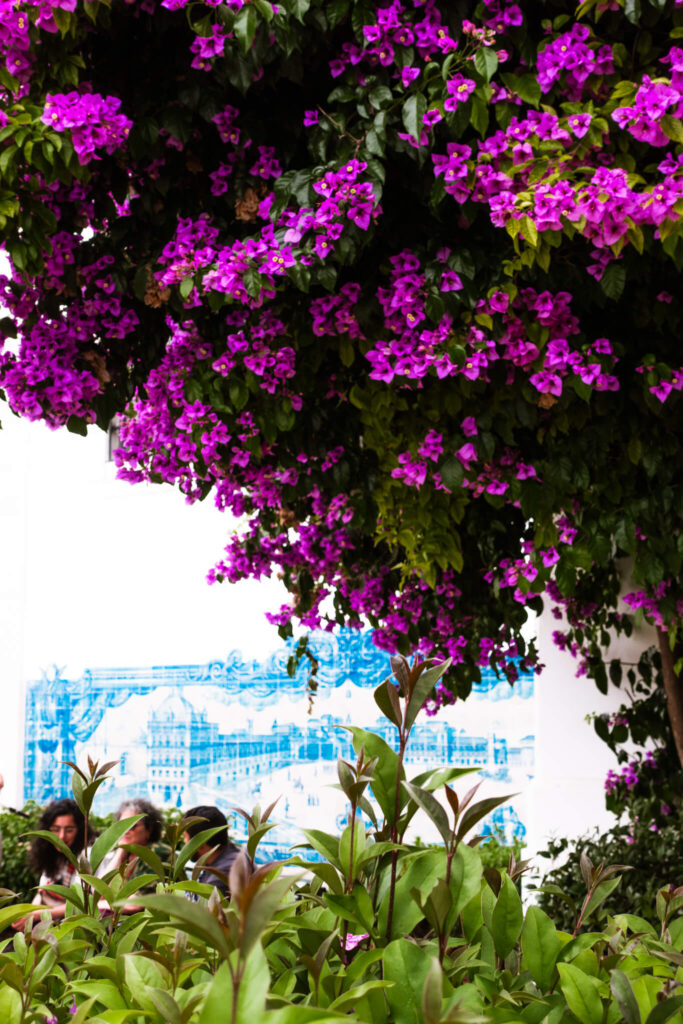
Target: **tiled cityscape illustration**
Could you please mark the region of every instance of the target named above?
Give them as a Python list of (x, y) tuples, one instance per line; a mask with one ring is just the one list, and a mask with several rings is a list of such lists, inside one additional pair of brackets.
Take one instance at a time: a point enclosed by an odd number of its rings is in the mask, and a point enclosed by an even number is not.
[[(118, 760), (111, 779), (98, 792), (96, 808), (100, 814), (116, 808), (125, 799), (141, 794), (160, 806), (187, 807), (202, 803), (217, 804), (227, 813), (280, 799), (271, 819), (279, 823), (260, 845), (259, 860), (286, 857), (292, 845), (302, 842), (301, 827), (342, 828), (348, 811), (344, 795), (335, 788), (337, 758), (355, 759), (349, 732), (342, 726), (354, 725), (379, 733), (394, 747), (396, 729), (381, 716), (372, 696), (374, 688), (390, 673), (388, 656), (373, 646), (369, 634), (345, 629), (335, 633), (313, 633), (309, 646), (319, 661), (318, 686), (310, 714), (306, 687), (307, 667), (303, 665), (292, 679), (286, 671), (292, 647), (285, 647), (263, 662), (247, 661), (235, 650), (225, 661), (194, 665), (91, 669), (72, 680), (55, 668), (27, 686), (24, 795), (41, 803), (70, 793), (71, 771), (63, 761)], [(406, 764), (408, 779), (429, 768), (447, 765), (480, 770), (455, 785), (462, 792), (480, 778), (484, 795), (522, 794), (499, 809), (486, 822), (486, 829), (498, 829), (509, 839), (524, 836), (524, 792), (534, 775), (533, 675), (524, 675), (513, 688), (490, 672), (469, 699), (430, 717), (422, 714), (414, 727)], [(244, 837), (243, 820), (238, 814), (231, 829), (237, 842)], [(416, 826), (421, 839), (431, 840), (430, 825), (425, 819)]]

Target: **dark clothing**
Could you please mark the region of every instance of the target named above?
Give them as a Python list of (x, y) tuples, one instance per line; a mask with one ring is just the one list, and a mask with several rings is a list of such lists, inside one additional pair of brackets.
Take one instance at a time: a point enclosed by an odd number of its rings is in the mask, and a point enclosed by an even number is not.
[(225, 875), (229, 875), (230, 869), (240, 852), (236, 845), (231, 843), (219, 848), (216, 858), (211, 863), (204, 866), (196, 879), (201, 883), (209, 884), (215, 886), (222, 895), (229, 895), (229, 885), (227, 880), (213, 873), (216, 869)]

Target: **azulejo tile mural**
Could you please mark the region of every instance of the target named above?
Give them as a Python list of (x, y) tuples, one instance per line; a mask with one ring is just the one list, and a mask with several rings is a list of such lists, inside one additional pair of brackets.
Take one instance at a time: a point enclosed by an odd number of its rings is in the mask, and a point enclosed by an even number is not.
[[(27, 686), (24, 795), (41, 803), (69, 793), (71, 771), (62, 761), (83, 761), (87, 755), (100, 760), (118, 760), (112, 779), (99, 790), (97, 808), (103, 814), (133, 795), (144, 795), (160, 806), (188, 807), (200, 803), (215, 803), (227, 812), (280, 798), (273, 819), (280, 823), (261, 845), (261, 857), (283, 857), (301, 838), (300, 827), (332, 828), (343, 825), (347, 811), (343, 794), (334, 788), (337, 757), (354, 758), (349, 733), (339, 726), (354, 724), (377, 732), (395, 746), (395, 729), (380, 716), (371, 692), (389, 673), (389, 657), (372, 645), (370, 634), (345, 629), (335, 633), (313, 633), (309, 646), (319, 660), (318, 688), (310, 715), (304, 665), (292, 679), (286, 669), (293, 648), (287, 645), (264, 661), (247, 661), (235, 650), (225, 660), (196, 665), (90, 669), (74, 680), (55, 668)], [(523, 795), (500, 808), (487, 823), (487, 829), (499, 828), (508, 838), (525, 836), (525, 790), (534, 773), (533, 674), (522, 676), (513, 689), (490, 672), (469, 699), (431, 717), (421, 716), (414, 728), (407, 761), (408, 777), (440, 764), (479, 768), (486, 795), (513, 792)], [(427, 823), (417, 825), (422, 838), (431, 839)], [(236, 816), (233, 833), (240, 840), (242, 818)]]

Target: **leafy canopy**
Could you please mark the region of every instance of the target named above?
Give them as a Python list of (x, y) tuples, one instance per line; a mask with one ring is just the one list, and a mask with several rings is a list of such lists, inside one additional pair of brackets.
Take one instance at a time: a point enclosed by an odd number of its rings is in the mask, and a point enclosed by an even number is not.
[(619, 559), (632, 559), (630, 606), (675, 633), (681, 610), (681, 489), (677, 486), (678, 422), (683, 375), (679, 350), (683, 127), (683, 8), (670, 0), (517, 4), (436, 0), (246, 0), (112, 0), (5, 0), (0, 7), (3, 107), (0, 117), (0, 233), (13, 270), (2, 282), (4, 348), (0, 354), (0, 385), (14, 413), (80, 432), (121, 415), (120, 476), (177, 484), (191, 502), (208, 496), (244, 520), (209, 578), (220, 581), (281, 574), (292, 602), (271, 617), (286, 635), (294, 618), (307, 626), (372, 623), (379, 646), (447, 653), (454, 663), (438, 699), (466, 694), (483, 664), (514, 674), (537, 658), (520, 631), (545, 594), (567, 612), (576, 632), (559, 637), (596, 672), (602, 627), (618, 625)]

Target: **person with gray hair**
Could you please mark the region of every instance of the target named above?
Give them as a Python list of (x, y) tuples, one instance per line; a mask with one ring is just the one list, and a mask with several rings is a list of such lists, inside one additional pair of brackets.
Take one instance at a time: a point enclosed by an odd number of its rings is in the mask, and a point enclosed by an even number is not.
[[(126, 880), (150, 873), (150, 869), (143, 859), (124, 846), (131, 844), (148, 847), (164, 862), (168, 859), (170, 848), (161, 840), (163, 819), (160, 810), (144, 797), (126, 799), (119, 807), (115, 814), (115, 820), (120, 821), (142, 814), (140, 820), (130, 826), (122, 836), (117, 846), (105, 856), (96, 873), (98, 877), (104, 877), (115, 869), (121, 871)], [(142, 908), (135, 904), (126, 904), (122, 913), (132, 913)], [(156, 883), (151, 883), (140, 889), (140, 893), (154, 892)]]

